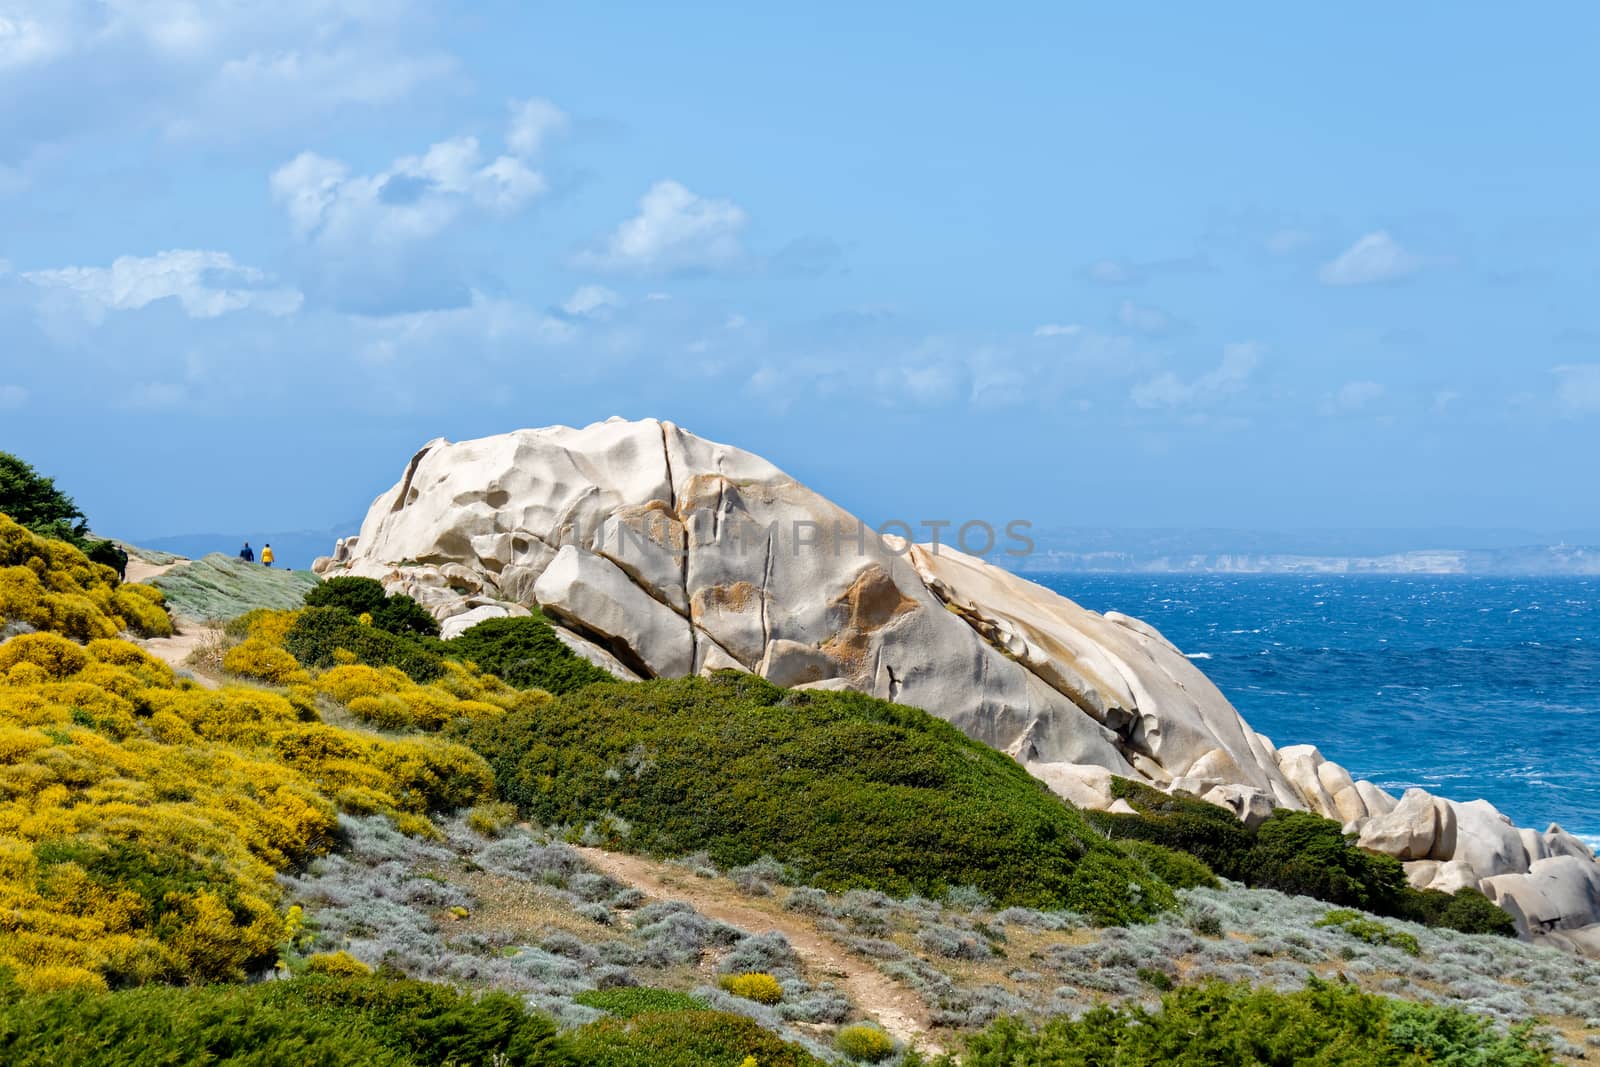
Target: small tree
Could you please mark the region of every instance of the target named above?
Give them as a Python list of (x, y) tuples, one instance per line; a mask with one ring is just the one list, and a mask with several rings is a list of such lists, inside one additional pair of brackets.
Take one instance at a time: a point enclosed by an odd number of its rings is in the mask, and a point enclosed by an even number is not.
[(28, 463), (9, 453), (0, 452), (0, 511), (19, 524), (42, 536), (68, 541), (81, 546), (87, 531), (86, 518), (71, 498), (56, 488), (53, 479), (40, 474)]

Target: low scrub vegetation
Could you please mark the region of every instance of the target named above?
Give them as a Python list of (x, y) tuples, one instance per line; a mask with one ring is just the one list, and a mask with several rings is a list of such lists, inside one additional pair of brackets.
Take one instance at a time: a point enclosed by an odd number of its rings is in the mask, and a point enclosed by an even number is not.
[(393, 634), (420, 636), (438, 636), (439, 627), (435, 619), (411, 597), (401, 594), (389, 595), (377, 580), (362, 577), (343, 576), (330, 579), (311, 589), (305, 595), (304, 601), (307, 607), (334, 607), (343, 609), (358, 619), (365, 617), (368, 625)]
[(516, 997), (503, 993), (467, 994), (442, 985), (381, 977), (313, 975), (286, 982), (200, 988), (149, 987), (112, 993), (79, 991), (30, 994), (0, 985), (0, 1060), (13, 1067), (92, 1067), (160, 1063), (250, 1064), (297, 1063), (331, 1067), (431, 1067), (444, 1062), (469, 1067), (516, 1064), (528, 1067), (577, 1067), (580, 1063), (548, 1018), (527, 1011)]
[(1004, 1020), (971, 1040), (962, 1067), (1013, 1067), (1024, 1064), (1101, 1064), (1134, 1067), (1180, 1064), (1296, 1065), (1313, 1063), (1349, 1067), (1395, 1067), (1433, 1063), (1503, 1067), (1534, 1067), (1555, 1062), (1523, 1029), (1501, 1034), (1481, 1020), (1452, 1009), (1403, 1003), (1367, 994), (1348, 986), (1314, 980), (1305, 990), (1287, 994), (1235, 984), (1211, 983), (1176, 990), (1163, 996), (1161, 1010), (1094, 1008), (1079, 1018), (1061, 1017), (1036, 1030), (1016, 1020)]
[(1071, 909), (1105, 922), (1141, 921), (1173, 905), (1171, 890), (1143, 866), (1120, 853), (1015, 762), (921, 711), (855, 694), (788, 692), (752, 676), (729, 673), (714, 678), (593, 685), (558, 698), (546, 706), (473, 723), (454, 734), (490, 760), (503, 796), (543, 825), (594, 826), (612, 844), (669, 857), (704, 850), (721, 866), (749, 864), (768, 853), (814, 884), (837, 889), (861, 887), (938, 896), (957, 886), (974, 886), (998, 903)]
[[(1399, 860), (1358, 848), (1337, 823), (1308, 812), (1279, 809), (1256, 830), (1249, 829), (1227, 810), (1192, 797), (1168, 794), (1128, 779), (1114, 778), (1112, 794), (1131, 803), (1138, 814), (1091, 813), (1090, 819), (1115, 840), (1147, 842), (1196, 857), (1218, 875), (1253, 886), (1308, 896), (1329, 903), (1470, 933), (1516, 934), (1512, 918), (1473, 888), (1449, 895), (1435, 891), (1419, 892), (1408, 885)], [(1183, 875), (1169, 864), (1157, 864), (1182, 881)]]
[(441, 643), (441, 653), (453, 659), (472, 662), (479, 670), (494, 674), (515, 687), (540, 689), (555, 694), (565, 694), (590, 684), (613, 681), (608, 673), (576, 655), (561, 642), (548, 622), (537, 616), (488, 620), (475, 625), (453, 640)]

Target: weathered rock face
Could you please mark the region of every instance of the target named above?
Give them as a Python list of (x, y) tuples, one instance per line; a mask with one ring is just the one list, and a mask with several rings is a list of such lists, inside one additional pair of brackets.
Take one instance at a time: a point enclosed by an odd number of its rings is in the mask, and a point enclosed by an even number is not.
[(579, 429), (555, 426), (459, 443), (432, 440), (411, 459), (397, 485), (374, 501), (360, 532), (315, 565), (320, 572), (365, 574), (420, 600), (455, 634), (472, 621), (540, 606), (561, 624), (558, 633), (571, 648), (620, 677), (678, 676), (736, 667), (789, 686), (847, 688), (923, 708), (1017, 759), (1055, 790), (1082, 806), (1109, 809), (1111, 773), (1193, 793), (1257, 823), (1278, 806), (1309, 808), (1363, 833), (1363, 844), (1413, 862), (1412, 879), (1540, 878), (1537, 888), (1496, 882), (1505, 899), (1589, 899), (1576, 890), (1548, 888), (1576, 877), (1556, 857), (1595, 867), (1587, 849), (1566, 835), (1519, 832), (1483, 801), (1461, 806), (1413, 792), (1401, 802), (1328, 761), (1310, 744), (1279, 749), (1252, 729), (1199, 669), (1150, 625), (1114, 612), (1102, 615), (987, 563), (952, 550), (889, 540), (757, 456), (696, 437), (669, 422), (611, 420)]

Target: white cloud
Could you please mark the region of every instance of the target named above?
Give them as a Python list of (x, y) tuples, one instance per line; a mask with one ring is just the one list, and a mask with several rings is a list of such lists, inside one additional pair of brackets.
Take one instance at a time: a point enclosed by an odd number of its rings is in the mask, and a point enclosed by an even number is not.
[(1118, 312), (1118, 321), (1125, 327), (1140, 333), (1154, 335), (1164, 333), (1172, 327), (1172, 319), (1166, 312), (1156, 307), (1139, 304), (1131, 300), (1124, 299), (1121, 303)]
[(136, 310), (161, 299), (176, 298), (190, 318), (214, 318), (234, 311), (256, 311), (279, 316), (295, 313), (302, 303), (302, 294), (291, 288), (274, 286), (261, 270), (237, 264), (228, 253), (196, 250), (168, 250), (149, 257), (122, 256), (107, 267), (71, 267), (22, 273), (22, 278), (43, 289), (67, 291), (79, 299), (91, 321), (99, 321), (107, 311)]
[(956, 369), (944, 364), (931, 363), (920, 365), (902, 365), (880, 368), (876, 374), (876, 395), (886, 402), (902, 402), (917, 406), (931, 406), (947, 403), (956, 397), (960, 388), (960, 376)]
[(1219, 365), (1187, 383), (1170, 370), (1137, 384), (1131, 390), (1131, 400), (1141, 408), (1178, 408), (1206, 406), (1242, 390), (1260, 362), (1261, 346), (1251, 342), (1226, 345)]
[(512, 214), (547, 190), (546, 180), (517, 157), (504, 154), (486, 162), (476, 137), (459, 137), (433, 144), (423, 155), (399, 157), (389, 168), (369, 176), (353, 175), (344, 163), (306, 151), (273, 172), (269, 180), (272, 197), (284, 208), (296, 237), (331, 248), (348, 249), (369, 245), (394, 246), (430, 238), (450, 226), (463, 212), (472, 207), (495, 214)]
[(543, 146), (547, 139), (565, 130), (568, 124), (567, 116), (550, 101), (540, 98), (535, 98), (522, 101), (513, 101), (511, 105), (511, 117), (506, 140), (508, 148), (517, 155), (524, 158), (536, 155)]
[(1386, 394), (1385, 386), (1371, 381), (1361, 380), (1347, 382), (1336, 391), (1324, 397), (1319, 407), (1319, 413), (1325, 416), (1330, 416), (1355, 413), (1367, 409)]
[(1106, 285), (1128, 285), (1141, 280), (1142, 274), (1138, 267), (1128, 262), (1114, 259), (1101, 259), (1091, 264), (1086, 271), (1088, 278), (1094, 282)]
[(0, 410), (7, 410), (19, 408), (26, 402), (29, 396), (29, 391), (23, 387), (11, 384), (0, 385)]
[(1325, 284), (1335, 286), (1350, 286), (1381, 283), (1398, 280), (1416, 273), (1429, 264), (1427, 260), (1405, 249), (1385, 230), (1364, 235), (1342, 254), (1321, 268), (1319, 278)]
[(1033, 336), (1042, 337), (1074, 336), (1082, 332), (1082, 327), (1078, 324), (1044, 324), (1035, 328)]
[(287, 129), (346, 107), (389, 105), (454, 75), (457, 60), (433, 46), (431, 0), (276, 0), (272, 3), (181, 0), (9, 0), (0, 6), (0, 94), (13, 93), (23, 77), (31, 81), (30, 106), (52, 115), (50, 130), (22, 128), (16, 144), (26, 151), (39, 138), (64, 140), (84, 127), (154, 128), (172, 137), (203, 136), (235, 140), (265, 129)]
[(494, 298), (474, 290), (469, 304), (463, 307), (412, 312), (385, 316), (354, 316), (365, 341), (357, 355), (368, 363), (386, 363), (409, 351), (436, 351), (441, 347), (468, 346), (476, 349), (524, 352), (529, 348), (561, 344), (577, 335), (574, 325), (514, 301)]
[(602, 314), (611, 309), (621, 306), (622, 300), (619, 294), (608, 288), (598, 285), (584, 285), (574, 291), (561, 306), (562, 310), (569, 315), (577, 317), (587, 317)]
[(1577, 416), (1600, 414), (1600, 363), (1559, 365), (1551, 369), (1559, 378), (1556, 394), (1557, 405), (1566, 415)]
[(9, 6), (0, 12), (0, 72), (43, 64), (68, 50), (71, 44), (67, 20), (60, 16), (65, 13), (46, 4)]
[(748, 221), (746, 213), (731, 201), (701, 197), (674, 180), (657, 181), (639, 201), (639, 214), (625, 221), (597, 247), (579, 254), (577, 264), (593, 269), (648, 272), (693, 272), (731, 269), (739, 266), (747, 259), (740, 237)]

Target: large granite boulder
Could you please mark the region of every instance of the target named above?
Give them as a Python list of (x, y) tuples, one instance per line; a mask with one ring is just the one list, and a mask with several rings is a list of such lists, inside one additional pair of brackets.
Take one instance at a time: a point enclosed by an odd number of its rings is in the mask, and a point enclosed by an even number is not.
[(914, 545), (879, 533), (756, 455), (694, 436), (669, 422), (610, 420), (582, 428), (548, 427), (458, 443), (432, 440), (411, 458), (397, 484), (374, 501), (359, 533), (316, 562), (319, 573), (368, 575), (418, 599), (455, 635), (470, 621), (542, 607), (570, 648), (620, 677), (633, 679), (741, 668), (787, 686), (854, 690), (926, 709), (1015, 758), (1061, 795), (1085, 807), (1116, 809), (1108, 785), (1112, 773), (1206, 798), (1255, 825), (1277, 807), (1307, 809), (1337, 820), (1365, 846), (1405, 860), (1412, 883), (1437, 888), (1481, 884), (1512, 905), (1526, 934), (1540, 936), (1554, 908), (1566, 945), (1600, 944), (1600, 902), (1588, 889), (1595, 864), (1587, 848), (1555, 827), (1544, 834), (1515, 828), (1486, 802), (1448, 802), (1414, 790), (1399, 800), (1349, 773), (1310, 744), (1278, 748), (1251, 728), (1199, 668), (1150, 625), (1116, 612), (1101, 614), (979, 559), (938, 545)]

